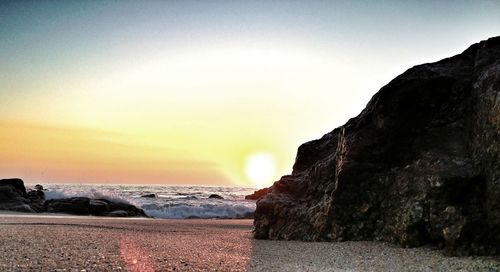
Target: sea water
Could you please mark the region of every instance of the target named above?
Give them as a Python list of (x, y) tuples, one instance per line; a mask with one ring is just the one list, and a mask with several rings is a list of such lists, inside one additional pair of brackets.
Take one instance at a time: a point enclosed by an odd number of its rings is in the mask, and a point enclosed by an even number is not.
[[(204, 218), (204, 219), (215, 218), (223, 219), (230, 218), (252, 218), (256, 206), (255, 201), (244, 199), (245, 195), (252, 194), (255, 188), (245, 187), (190, 186), (150, 185), (120, 185), (54, 184), (44, 184), (45, 193), (46, 199), (56, 199), (80, 196), (95, 198), (101, 198), (129, 203), (143, 209), (148, 216), (167, 219)], [(217, 194), (225, 199), (220, 199), (208, 198), (212, 194)], [(155, 194), (155, 198), (143, 197), (148, 194)]]

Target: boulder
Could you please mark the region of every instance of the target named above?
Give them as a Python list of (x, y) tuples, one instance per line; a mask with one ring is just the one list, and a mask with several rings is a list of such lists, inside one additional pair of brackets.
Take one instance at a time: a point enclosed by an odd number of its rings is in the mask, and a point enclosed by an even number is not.
[(47, 212), (60, 213), (65, 213), (79, 215), (111, 216), (116, 216), (115, 211), (122, 211), (126, 212), (127, 216), (146, 216), (143, 210), (138, 208), (133, 205), (116, 201), (112, 201), (105, 199), (92, 199), (85, 197), (71, 197), (73, 198), (58, 199), (54, 199), (46, 201), (45, 204)]
[(217, 194), (212, 194), (207, 198), (212, 199), (225, 199), (223, 197)]
[(45, 195), (43, 191), (37, 190), (31, 190), (27, 192), (27, 197), (30, 201), (30, 206), (37, 212), (42, 212), (44, 211), (44, 207)]
[(104, 215), (109, 211), (109, 207), (108, 206), (110, 202), (110, 201), (103, 199), (90, 199), (89, 204), (89, 210), (90, 214), (95, 215)]
[(11, 186), (15, 189), (19, 191), (22, 195), (25, 195), (26, 193), (26, 188), (25, 188), (23, 180), (18, 178), (10, 178), (8, 179), (0, 179), (0, 186)]
[(3, 210), (17, 212), (33, 213), (37, 212), (29, 203), (17, 202), (7, 202), (5, 203), (0, 203), (0, 210)]
[(23, 181), (20, 179), (2, 179), (0, 182), (0, 210), (7, 210), (21, 212), (36, 212), (30, 205), (31, 201), (27, 197)]
[(146, 198), (155, 198), (156, 196), (156, 194), (152, 193), (153, 194), (149, 194), (141, 195), (141, 197)]
[(125, 217), (129, 216), (129, 213), (127, 211), (121, 210), (117, 210), (107, 213), (107, 216), (112, 217)]
[(90, 215), (90, 199), (86, 197), (71, 197), (73, 198), (57, 199), (53, 199), (45, 201), (46, 210), (47, 212), (56, 213), (65, 213), (77, 215)]
[(12, 186), (8, 185), (1, 185), (0, 188), (0, 202), (7, 202), (18, 199), (22, 199), (26, 200), (26, 199), (20, 191), (16, 189)]
[(261, 198), (268, 193), (269, 188), (262, 188), (264, 189), (260, 189), (256, 191), (255, 190), (253, 194), (247, 195), (245, 197), (246, 200), (257, 200)]
[(108, 216), (114, 216), (112, 212), (119, 211), (125, 211), (127, 214), (127, 216), (143, 216), (145, 217), (146, 215), (142, 209), (138, 208), (135, 206), (127, 203), (119, 202), (112, 202), (108, 203), (108, 209), (109, 213), (103, 215)]
[(375, 94), (366, 107), (359, 115), (321, 138), (304, 144), (299, 147), (292, 173), (275, 182), (266, 195), (257, 201), (254, 224), (256, 238), (317, 241), (374, 240), (390, 241), (410, 248), (431, 243), (457, 254), (500, 254), (500, 36), (473, 45), (461, 54), (433, 63), (415, 66), (397, 77)]

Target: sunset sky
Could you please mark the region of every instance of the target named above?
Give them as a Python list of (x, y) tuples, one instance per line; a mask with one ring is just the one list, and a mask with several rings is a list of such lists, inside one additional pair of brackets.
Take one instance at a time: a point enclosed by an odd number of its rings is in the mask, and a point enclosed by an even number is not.
[(0, 1), (0, 177), (20, 177), (30, 182), (207, 184), (265, 186), (291, 171), (297, 148), (303, 142), (317, 138), (358, 114), (374, 93), (394, 77), (416, 64), (435, 61), (461, 52), (472, 43), (500, 34), (500, 1), (490, 1), (314, 1)]

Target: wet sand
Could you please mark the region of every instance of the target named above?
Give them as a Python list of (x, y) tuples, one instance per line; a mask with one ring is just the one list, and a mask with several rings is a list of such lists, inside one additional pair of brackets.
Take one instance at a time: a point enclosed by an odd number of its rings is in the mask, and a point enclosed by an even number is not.
[(0, 271), (500, 271), (500, 258), (446, 257), (439, 251), (424, 248), (412, 249), (404, 249), (383, 243), (368, 242), (317, 243), (274, 241), (262, 241), (252, 239), (252, 220), (168, 220), (111, 218), (6, 214), (0, 214)]

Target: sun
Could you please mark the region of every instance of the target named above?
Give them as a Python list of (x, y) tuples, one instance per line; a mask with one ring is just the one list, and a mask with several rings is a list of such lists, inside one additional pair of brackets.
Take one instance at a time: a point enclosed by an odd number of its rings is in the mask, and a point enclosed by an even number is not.
[(250, 181), (254, 183), (257, 188), (263, 188), (269, 186), (272, 182), (275, 175), (275, 160), (273, 156), (268, 153), (260, 152), (258, 153), (254, 153), (248, 156), (246, 160), (245, 167), (245, 172), (246, 176)]

